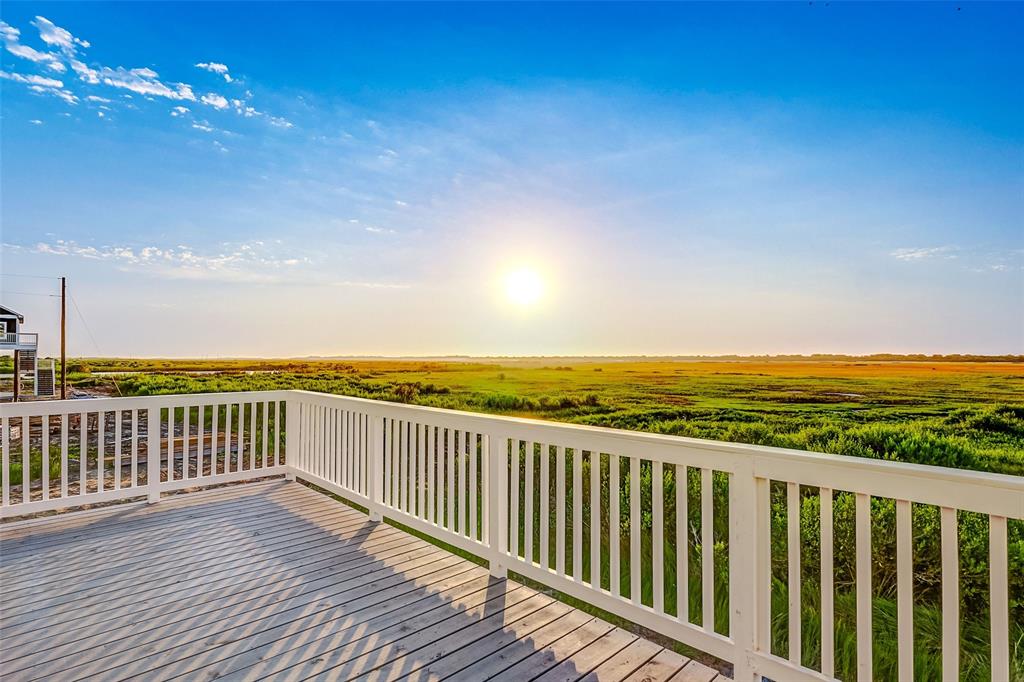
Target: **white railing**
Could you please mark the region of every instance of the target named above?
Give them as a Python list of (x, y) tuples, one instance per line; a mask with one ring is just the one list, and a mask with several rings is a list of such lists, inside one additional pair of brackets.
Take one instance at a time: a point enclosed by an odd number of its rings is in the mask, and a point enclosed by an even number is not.
[[(301, 478), (364, 506), (375, 519), (386, 517), (488, 560), (495, 576), (510, 570), (732, 663), (736, 680), (824, 680), (836, 677), (837, 625), (856, 630), (855, 679), (915, 679), (915, 598), (933, 587), (919, 576), (913, 525), (934, 512), (939, 528), (941, 635), (938, 651), (942, 679), (957, 679), (961, 670), (960, 594), (967, 577), (960, 569), (961, 532), (969, 515), (984, 517), (988, 541), (987, 592), (990, 678), (999, 681), (1012, 679), (1008, 521), (1024, 519), (1024, 478), (470, 413), (295, 391), (29, 403), (0, 407), (3, 433), (3, 516), (140, 494), (158, 498), (161, 490), (282, 473)], [(23, 479), (18, 492), (8, 479), (17, 449), (9, 445), (9, 430), (44, 416), (60, 421), (60, 495), (46, 496), (49, 482)], [(105, 449), (103, 474), (71, 491), (64, 480), (76, 469), (67, 458), (69, 421), (82, 412), (109, 416), (87, 423), (92, 431), (128, 423)], [(897, 661), (889, 671), (873, 660), (872, 644), (888, 624), (876, 621), (873, 553), (894, 547)], [(148, 479), (135, 478), (138, 440), (147, 443)], [(128, 451), (131, 486), (112, 472)], [(852, 605), (852, 621), (840, 618), (838, 606)], [(11, 434), (25, 449), (25, 432)], [(786, 634), (782, 651), (772, 640)], [(810, 641), (820, 653), (801, 650)], [(102, 487), (109, 476), (119, 488)], [(148, 423), (162, 424), (150, 434)]]
[(282, 428), (286, 392), (249, 392), (16, 403), (0, 406), (0, 443), (2, 447), (0, 518), (142, 496), (158, 501), (161, 492), (285, 473)]
[(23, 333), (5, 332), (0, 334), (0, 346), (4, 346), (11, 347), (15, 346), (27, 348), (35, 348), (38, 344), (38, 333)]

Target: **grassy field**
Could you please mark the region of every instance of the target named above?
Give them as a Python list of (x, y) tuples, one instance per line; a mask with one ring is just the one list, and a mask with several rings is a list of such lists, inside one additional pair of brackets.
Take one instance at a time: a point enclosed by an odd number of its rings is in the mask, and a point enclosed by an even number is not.
[[(579, 362), (550, 365), (530, 360), (496, 363), (393, 361), (218, 361), (86, 360), (68, 364), (73, 370), (145, 372), (117, 378), (117, 388), (126, 395), (280, 388), (296, 388), (450, 408), (523, 416), (657, 432), (1024, 475), (1024, 362), (873, 362), (867, 361)], [(113, 392), (113, 378), (72, 372), (72, 385)], [(188, 374), (212, 370), (215, 374)]]
[[(94, 392), (133, 395), (294, 388), (443, 407), (813, 450), (817, 451), (1024, 475), (1024, 362), (883, 361), (869, 360), (595, 361), (581, 360), (465, 362), (419, 361), (197, 361), (85, 359), (71, 365), (72, 386)], [(960, 513), (962, 679), (988, 679), (987, 520), (977, 514)], [(914, 506), (916, 678), (941, 679), (940, 533), (937, 508)], [(875, 668), (877, 679), (895, 679), (895, 509), (891, 500), (872, 501)], [(855, 677), (855, 627), (853, 497), (840, 493), (835, 500), (836, 614), (837, 672), (843, 680)], [(818, 662), (817, 491), (806, 489), (801, 503), (804, 662), (810, 666)], [(784, 655), (787, 649), (785, 493), (782, 485), (773, 490), (773, 650)], [(1010, 522), (1011, 630), (1015, 679), (1024, 680), (1024, 522)], [(699, 533), (689, 532), (692, 574), (684, 580), (674, 572), (674, 547), (666, 545), (666, 605), (673, 609), (678, 589), (687, 588), (692, 620), (700, 622)], [(727, 510), (715, 506), (716, 622), (721, 632), (727, 627)], [(691, 532), (700, 527), (700, 492), (695, 470), (687, 484)], [(648, 500), (652, 472), (647, 464), (642, 470), (641, 490)], [(665, 470), (666, 500), (674, 500), (674, 474)], [(607, 509), (607, 463), (603, 464), (601, 496)], [(589, 538), (585, 535), (583, 575), (589, 576)], [(589, 518), (589, 485), (581, 492), (585, 518)], [(644, 579), (642, 601), (651, 604), (651, 581)], [(600, 548), (606, 584), (608, 547)], [(644, 561), (650, 562), (651, 550), (645, 539)], [(138, 372), (114, 377), (99, 372)], [(651, 517), (642, 518), (646, 539)], [(628, 510), (628, 497), (619, 506)]]

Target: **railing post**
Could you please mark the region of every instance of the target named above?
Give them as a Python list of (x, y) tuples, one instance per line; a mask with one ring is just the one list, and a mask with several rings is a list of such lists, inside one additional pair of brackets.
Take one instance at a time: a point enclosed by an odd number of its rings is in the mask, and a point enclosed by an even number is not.
[(754, 474), (753, 458), (743, 458), (731, 474), (729, 482), (729, 603), (730, 613), (729, 626), (730, 636), (734, 643), (733, 663), (734, 667), (732, 678), (736, 682), (753, 682), (761, 677), (754, 673), (752, 655), (757, 648), (758, 593), (761, 586), (759, 581), (758, 552), (758, 514), (768, 514), (768, 509), (759, 508), (758, 482)]
[(368, 462), (369, 490), (369, 516), (371, 521), (380, 522), (383, 518), (382, 511), (384, 455), (384, 417), (377, 415), (372, 415), (370, 419), (370, 445)]
[(157, 503), (160, 499), (160, 472), (161, 468), (160, 435), (160, 408), (147, 408), (147, 439), (146, 443), (147, 453), (147, 486), (149, 503)]
[(507, 545), (507, 506), (505, 502), (508, 498), (508, 439), (498, 434), (492, 433), (487, 435), (488, 479), (485, 494), (485, 502), (487, 506), (488, 532), (488, 555), (491, 575), (498, 578), (504, 578), (508, 575), (504, 557), (504, 550)]
[(298, 401), (290, 398), (285, 401), (285, 464), (286, 468), (285, 479), (290, 482), (296, 480), (296, 467), (298, 460), (298, 450), (300, 437), (298, 413), (299, 409)]

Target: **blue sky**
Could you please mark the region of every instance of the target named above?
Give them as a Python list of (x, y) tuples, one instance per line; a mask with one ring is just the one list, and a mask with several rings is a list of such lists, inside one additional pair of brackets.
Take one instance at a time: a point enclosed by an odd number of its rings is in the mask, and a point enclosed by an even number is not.
[[(71, 353), (220, 356), (336, 354), (612, 354), (842, 352), (1024, 352), (1024, 87), (1024, 53), (1014, 41), (1024, 27), (1024, 6), (1017, 4), (883, 4), (513, 5), (193, 3), (5, 3), (0, 10), (3, 25), (0, 150), (3, 298), (49, 338), (55, 337), (53, 282), (13, 275), (67, 275), (86, 324), (72, 311)], [(525, 268), (537, 273), (545, 291), (533, 307), (515, 306), (503, 295), (504, 274)]]

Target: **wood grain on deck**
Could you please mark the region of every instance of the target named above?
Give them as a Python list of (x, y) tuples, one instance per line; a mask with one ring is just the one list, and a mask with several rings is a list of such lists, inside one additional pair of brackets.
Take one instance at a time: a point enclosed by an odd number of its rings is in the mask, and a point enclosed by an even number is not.
[(155, 505), (125, 505), (0, 526), (0, 674), (6, 682), (34, 680), (407, 680), (559, 680), (680, 682), (726, 680), (713, 670), (511, 580), (493, 579), (487, 570), (389, 525), (370, 522), (367, 516), (295, 482), (273, 481), (170, 497)]

